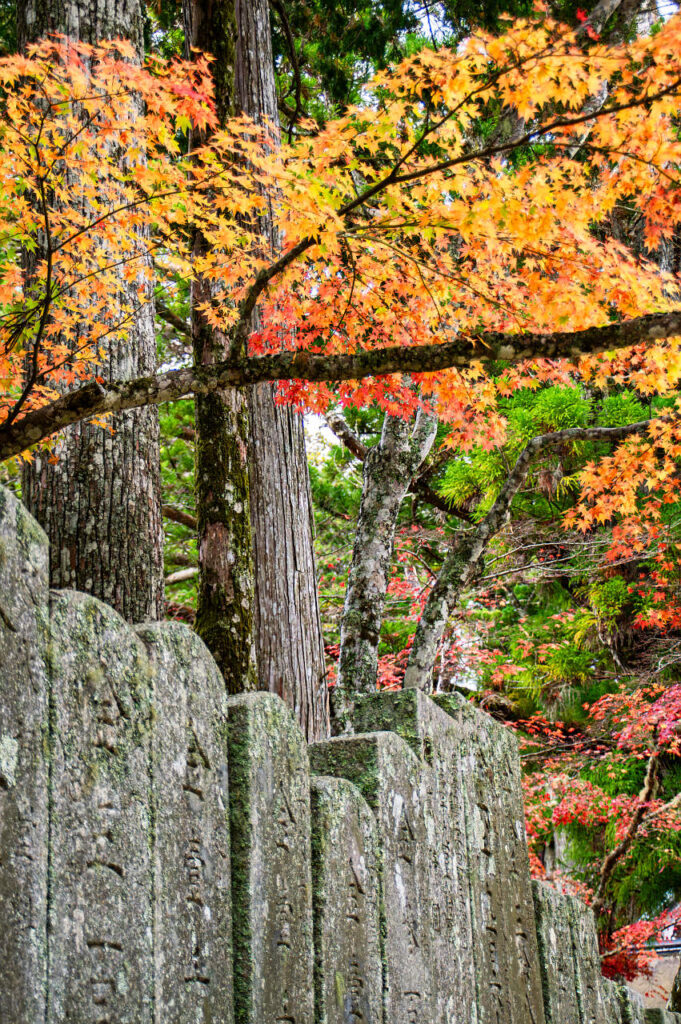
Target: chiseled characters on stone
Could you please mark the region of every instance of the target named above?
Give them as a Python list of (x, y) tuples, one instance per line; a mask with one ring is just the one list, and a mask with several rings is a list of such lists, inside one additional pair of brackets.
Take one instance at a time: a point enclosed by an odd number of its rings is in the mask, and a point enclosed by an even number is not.
[(380, 941), (380, 895), (377, 828), (373, 814), (359, 791), (347, 780), (319, 776), (311, 780), (312, 819), (312, 862), (315, 951), (315, 980), (316, 1024), (382, 1024), (382, 967)]
[(612, 989), (606, 988), (601, 972), (597, 936), (592, 912), (578, 899), (557, 892), (544, 883), (534, 882), (533, 886), (537, 931), (539, 944), (547, 1024), (609, 1024), (615, 1007), (620, 1014), (634, 1011), (634, 1003), (629, 1008), (625, 1007), (620, 993), (619, 1004)]
[(0, 1021), (15, 1024), (43, 1024), (45, 1015), (47, 870), (48, 856), (48, 683), (45, 662), (48, 634), (48, 549), (46, 536), (20, 503), (10, 492), (0, 487), (0, 662), (3, 668), (0, 690), (0, 960), (2, 979), (0, 983)]
[(390, 732), (377, 732), (351, 737), (341, 737), (310, 746), (311, 766), (316, 772), (348, 779), (356, 785), (373, 811), (377, 822), (382, 870), (383, 908), (385, 1019), (393, 1024), (431, 1024), (436, 1020), (433, 988), (430, 898), (427, 833), (433, 828), (432, 813), (427, 803), (427, 786), (422, 764), (398, 736)]
[(231, 894), (227, 749), (227, 701), (224, 681), (206, 647), (193, 631), (179, 622), (137, 626), (137, 633), (145, 644), (153, 669), (152, 777), (154, 818), (154, 854), (155, 986), (154, 1019), (157, 1024), (230, 1024), (233, 1020), (231, 938)]
[(312, 896), (311, 880), (309, 762), (303, 734), (285, 704), (278, 697), (264, 692), (230, 697), (228, 703), (230, 822), (232, 842), (232, 868), (235, 1021), (239, 1024), (312, 1024), (314, 1018)]
[[(515, 737), (504, 728), (476, 710), (459, 694), (437, 696), (436, 702), (457, 724), (460, 739), (456, 775), (463, 787), (474, 940), (474, 952), (480, 1024), (543, 1024), (544, 1018), (540, 973), (521, 787), (520, 764)], [(436, 748), (439, 757), (443, 758), (447, 752)]]
[(50, 829), (49, 994), (46, 1024), (151, 1024), (153, 999), (152, 889), (152, 831), (150, 770), (151, 670), (143, 645), (129, 626), (109, 606), (81, 593), (64, 591), (53, 594), (51, 612), (51, 653), (53, 680), (52, 817)]
[(403, 737), (422, 760), (435, 811), (427, 838), (430, 853), (432, 936), (437, 1019), (444, 1024), (543, 1024), (544, 1018), (520, 783), (520, 769), (515, 740), (503, 728), (475, 710), (458, 694), (437, 698), (437, 703), (414, 689), (395, 693), (376, 694), (359, 701), (356, 714), (357, 728), (389, 728)]

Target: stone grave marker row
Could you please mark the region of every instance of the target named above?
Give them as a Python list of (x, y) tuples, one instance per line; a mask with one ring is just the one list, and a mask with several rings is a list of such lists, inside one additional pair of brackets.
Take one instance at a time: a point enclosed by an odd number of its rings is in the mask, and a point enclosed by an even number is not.
[(0, 488), (0, 655), (5, 670), (0, 698), (0, 955), (5, 974), (0, 989), (0, 1024), (550, 1024), (681, 1024), (679, 1014), (645, 1009), (632, 993), (601, 979), (593, 919), (581, 904), (530, 884), (517, 752), (513, 736), (455, 696), (430, 699), (415, 691), (365, 697), (355, 713), (358, 734), (308, 746), (280, 698), (263, 692), (226, 699), (224, 683), (211, 657), (193, 632), (178, 624), (127, 626), (113, 610), (82, 593), (48, 593), (46, 538), (18, 501)]

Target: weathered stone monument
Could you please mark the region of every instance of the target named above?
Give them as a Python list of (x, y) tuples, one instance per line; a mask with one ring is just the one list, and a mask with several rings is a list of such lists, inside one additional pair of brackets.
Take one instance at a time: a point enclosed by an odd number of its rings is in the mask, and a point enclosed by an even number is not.
[(55, 684), (50, 687), (50, 820), (48, 914), (47, 1023), (105, 1021), (115, 1013), (115, 1019), (143, 1024), (152, 1020), (153, 976), (152, 916), (153, 912), (151, 775), (151, 673), (144, 647), (131, 631), (121, 644), (121, 619), (111, 608), (86, 595), (65, 591), (53, 596), (51, 607), (50, 677)]
[(2, 665), (0, 712), (0, 963), (4, 964), (0, 996), (0, 1022), (37, 1021), (43, 1017), (46, 980), (48, 817), (48, 762), (45, 751), (49, 740), (47, 672), (46, 659), (49, 638), (48, 593), (48, 549), (45, 535), (21, 504), (4, 489), (0, 489), (0, 661)]
[(405, 739), (422, 761), (421, 773), (427, 785), (431, 817), (424, 841), (428, 849), (432, 923), (431, 931), (438, 1021), (447, 1022), (463, 1019), (466, 1014), (478, 1024), (543, 1024), (544, 1018), (517, 753), (515, 739), (500, 726), (480, 727), (480, 716), (458, 694), (440, 698), (440, 707), (416, 690), (367, 697), (360, 704), (356, 716), (358, 728), (392, 729)]
[(311, 781), (312, 815), (312, 866), (315, 940), (315, 988), (318, 1024), (344, 1024), (348, 1021), (373, 1023), (382, 1021), (383, 976), (382, 972), (380, 856), (377, 828), (373, 814), (358, 789), (345, 779), (317, 777)]
[(356, 785), (376, 816), (382, 875), (382, 929), (384, 936), (384, 984), (387, 1019), (398, 1024), (436, 1020), (432, 965), (432, 925), (428, 868), (427, 832), (433, 827), (432, 814), (418, 760), (404, 742), (392, 732), (377, 732), (311, 745), (311, 765), (316, 772), (348, 779)]
[(227, 745), (227, 704), (224, 682), (210, 654), (194, 632), (179, 622), (140, 626), (136, 630), (146, 649), (152, 672), (152, 701), (154, 716), (151, 739), (153, 838), (153, 902), (155, 947), (154, 1006), (163, 1008), (163, 1019), (193, 1024), (205, 1021), (224, 1022), (233, 1020), (231, 890)]
[(230, 821), (232, 834), (232, 880), (234, 935), (234, 976), (237, 1024), (314, 1024), (309, 768), (305, 739), (283, 702), (272, 694), (260, 693), (229, 698)]
[(181, 624), (129, 627), (110, 607), (80, 593), (48, 591), (46, 538), (17, 500), (0, 488), (0, 1024), (681, 1024), (681, 1013), (645, 1009), (633, 992), (602, 979), (593, 916), (580, 902), (530, 882), (517, 753), (513, 736), (455, 696), (433, 700), (413, 691), (365, 697), (356, 710), (354, 734), (309, 747), (282, 701), (267, 692), (226, 699), (223, 680), (201, 640)]

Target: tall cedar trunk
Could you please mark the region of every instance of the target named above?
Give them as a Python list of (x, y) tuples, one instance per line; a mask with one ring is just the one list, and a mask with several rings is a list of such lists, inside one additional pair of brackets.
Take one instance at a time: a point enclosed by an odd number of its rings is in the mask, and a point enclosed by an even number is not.
[(377, 682), (378, 646), (392, 559), (396, 526), (401, 505), (413, 478), (429, 452), (436, 434), (437, 421), (419, 411), (413, 429), (409, 421), (385, 415), (380, 442), (364, 458), (362, 495), (341, 626), (339, 677), (332, 699), (334, 732), (343, 732), (348, 728), (353, 696), (359, 692), (374, 692)]
[[(248, 411), (246, 395), (242, 389), (225, 388), (209, 395), (197, 395), (195, 402), (196, 434), (196, 499), (200, 574), (195, 628), (213, 654), (223, 674), (229, 693), (238, 693), (257, 688), (254, 641), (254, 582), (248, 470)], [(184, 0), (185, 42), (188, 53), (194, 48), (212, 54), (218, 116), (223, 123), (234, 111), (236, 24), (234, 0)], [(195, 363), (207, 365), (227, 357), (230, 340), (207, 324), (196, 306), (211, 298), (211, 282), (198, 280), (192, 284), (192, 342)], [(198, 257), (205, 249), (206, 241), (198, 233), (194, 240), (194, 252)]]
[[(302, 417), (288, 407), (275, 404), (273, 386), (265, 383), (249, 390), (251, 515), (256, 575), (255, 606), (255, 630), (259, 687), (279, 694), (292, 708), (309, 740), (322, 739), (328, 732), (328, 702), (314, 556), (312, 506)], [(279, 124), (267, 0), (236, 0), (237, 25), (236, 104), (253, 117)], [(263, 219), (262, 232), (269, 233), (272, 249), (277, 247), (272, 219)]]
[[(158, 410), (145, 408), (115, 415), (111, 422), (113, 432), (81, 422), (64, 430), (53, 449), (59, 460), (53, 464), (40, 454), (23, 472), (23, 494), (25, 503), (44, 528), (50, 541), (50, 578), (54, 587), (73, 587), (92, 594), (114, 606), (130, 622), (160, 618), (164, 612), (163, 557)], [(142, 12), (139, 0), (22, 0), (18, 5), (18, 39), (21, 48), (53, 31), (88, 42), (118, 35), (130, 39), (142, 57)], [(156, 358), (153, 302), (149, 301), (137, 315), (127, 339), (110, 345), (105, 373), (109, 379), (120, 380), (151, 374), (155, 370)], [(138, 283), (128, 284), (121, 277), (120, 296), (136, 306)]]

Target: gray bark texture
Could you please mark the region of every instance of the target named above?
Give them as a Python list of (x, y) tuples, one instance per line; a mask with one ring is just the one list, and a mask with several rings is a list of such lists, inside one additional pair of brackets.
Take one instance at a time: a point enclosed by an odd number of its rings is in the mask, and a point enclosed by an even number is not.
[[(279, 695), (293, 710), (308, 740), (320, 739), (328, 733), (329, 716), (323, 645), (316, 579), (311, 498), (302, 416), (288, 407), (274, 403), (275, 387), (265, 383), (249, 388), (250, 451), (249, 456), (251, 511), (255, 566), (255, 632), (259, 687)], [(267, 0), (237, 0), (236, 104), (251, 117), (279, 124)], [(271, 217), (261, 220), (261, 234), (269, 236), (273, 259), (278, 245)]]
[[(23, 494), (26, 505), (44, 528), (50, 540), (50, 576), (53, 587), (76, 588), (103, 599), (131, 622), (161, 618), (164, 612), (163, 555), (158, 411), (150, 407), (113, 415), (111, 422), (113, 432), (83, 422), (65, 431), (53, 449), (59, 460), (52, 465), (45, 456), (38, 456), (23, 472)], [(130, 39), (142, 56), (142, 12), (139, 0), (27, 0), (18, 4), (18, 37), (21, 48), (53, 31), (91, 43), (105, 37), (119, 36)], [(127, 338), (110, 344), (106, 364), (97, 371), (108, 379), (128, 380), (155, 372), (156, 356), (153, 301), (147, 301), (136, 315)], [(127, 283), (121, 277), (120, 296), (111, 295), (111, 303), (137, 305), (138, 282)]]
[(379, 443), (368, 451), (363, 464), (363, 489), (341, 625), (341, 638), (338, 682), (333, 695), (334, 729), (342, 733), (348, 725), (353, 695), (359, 692), (374, 692), (376, 685), (379, 640), (393, 551), (396, 525), (400, 507), (414, 476), (429, 452), (436, 434), (437, 420), (419, 410), (414, 425), (405, 419), (386, 415)]

